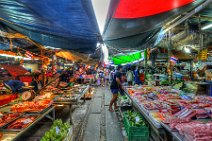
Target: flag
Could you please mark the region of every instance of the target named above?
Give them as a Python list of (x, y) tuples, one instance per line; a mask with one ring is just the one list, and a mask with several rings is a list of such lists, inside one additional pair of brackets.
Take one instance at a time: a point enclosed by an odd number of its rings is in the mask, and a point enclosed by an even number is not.
[(33, 56), (33, 54), (27, 51), (25, 54), (26, 57), (28, 58), (32, 58)]
[(171, 56), (170, 61), (174, 63), (177, 63), (178, 60), (179, 59), (174, 56)]

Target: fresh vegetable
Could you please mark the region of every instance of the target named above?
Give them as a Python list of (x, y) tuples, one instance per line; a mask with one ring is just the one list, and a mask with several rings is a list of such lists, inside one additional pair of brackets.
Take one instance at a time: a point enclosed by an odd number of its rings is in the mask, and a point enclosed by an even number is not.
[(172, 87), (175, 89), (179, 89), (183, 86), (183, 82), (181, 82), (176, 84)]
[(171, 83), (167, 80), (163, 81), (162, 80), (161, 85), (169, 85)]
[(119, 102), (121, 106), (127, 106), (131, 105), (131, 101), (128, 96), (124, 95), (124, 96), (119, 95)]
[(146, 125), (139, 113), (132, 111), (128, 110), (126, 113), (126, 116), (129, 121), (130, 125), (133, 126), (140, 127), (141, 126), (145, 126)]
[(67, 136), (69, 128), (70, 128), (70, 125), (66, 123), (63, 123), (61, 119), (56, 119), (58, 120), (55, 120), (49, 131), (48, 130), (42, 138), (41, 141), (60, 141), (65, 140), (63, 139)]

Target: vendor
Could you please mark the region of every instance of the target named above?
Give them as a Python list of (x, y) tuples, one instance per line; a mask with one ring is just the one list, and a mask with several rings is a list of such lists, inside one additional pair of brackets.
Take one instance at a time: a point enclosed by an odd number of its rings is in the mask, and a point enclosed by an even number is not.
[(34, 86), (33, 90), (36, 92), (37, 92), (43, 88), (41, 87), (45, 86), (43, 85), (42, 76), (40, 73), (36, 73), (38, 74), (35, 74), (33, 80), (30, 84), (30, 86)]
[(9, 89), (14, 93), (18, 93), (22, 92), (22, 87), (26, 85), (22, 82), (18, 80), (9, 80), (9, 81), (4, 83), (4, 85), (7, 86), (5, 87)]

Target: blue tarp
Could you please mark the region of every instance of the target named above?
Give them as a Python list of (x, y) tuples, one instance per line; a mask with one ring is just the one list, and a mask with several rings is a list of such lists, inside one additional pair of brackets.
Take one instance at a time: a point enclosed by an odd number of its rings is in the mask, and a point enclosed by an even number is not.
[(33, 40), (43, 45), (73, 50), (86, 53), (90, 53), (94, 51), (96, 47), (97, 39), (98, 34), (99, 36), (99, 31), (94, 14), (90, 0), (0, 0), (0, 18), (4, 19), (3, 23), (9, 27), (27, 36)]

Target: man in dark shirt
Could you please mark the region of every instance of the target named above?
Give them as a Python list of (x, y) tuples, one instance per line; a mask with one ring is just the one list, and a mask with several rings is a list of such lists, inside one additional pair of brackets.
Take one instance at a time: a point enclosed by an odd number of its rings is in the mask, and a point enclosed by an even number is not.
[[(121, 78), (122, 66), (118, 66), (117, 68), (117, 72), (115, 73), (114, 77), (110, 86), (111, 91), (113, 95), (113, 96), (110, 102), (109, 110), (112, 112), (115, 110), (119, 109), (118, 108), (117, 104), (118, 92), (122, 89)], [(114, 110), (113, 110), (112, 106), (114, 105)]]
[(42, 79), (42, 75), (40, 73), (36, 73), (38, 74), (35, 74), (33, 80), (30, 84), (30, 86), (34, 86), (33, 90), (36, 92), (37, 92), (42, 89), (42, 88), (44, 85)]

